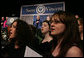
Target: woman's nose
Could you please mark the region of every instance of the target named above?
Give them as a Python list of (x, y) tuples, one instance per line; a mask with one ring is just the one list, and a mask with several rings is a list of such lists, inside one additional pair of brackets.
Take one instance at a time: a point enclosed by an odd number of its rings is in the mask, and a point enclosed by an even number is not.
[(51, 23), (51, 27), (55, 26), (54, 25), (54, 23)]
[(12, 28), (11, 26), (10, 30), (11, 32)]
[(43, 25), (42, 28), (44, 27)]

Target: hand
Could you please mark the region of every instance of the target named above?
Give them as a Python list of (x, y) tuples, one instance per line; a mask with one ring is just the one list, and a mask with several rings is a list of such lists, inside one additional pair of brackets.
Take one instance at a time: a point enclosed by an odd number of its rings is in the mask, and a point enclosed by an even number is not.
[(36, 23), (39, 23), (39, 21), (36, 21)]

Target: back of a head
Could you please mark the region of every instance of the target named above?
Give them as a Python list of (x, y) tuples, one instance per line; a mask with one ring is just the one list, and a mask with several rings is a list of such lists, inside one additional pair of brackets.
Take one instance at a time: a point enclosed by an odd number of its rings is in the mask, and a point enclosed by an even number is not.
[(33, 35), (30, 28), (29, 23), (28, 25), (25, 21), (18, 19), (13, 22), (17, 22), (16, 35), (16, 40), (19, 41), (19, 45), (20, 44), (24, 43), (22, 44), (28, 44), (26, 43), (31, 42)]

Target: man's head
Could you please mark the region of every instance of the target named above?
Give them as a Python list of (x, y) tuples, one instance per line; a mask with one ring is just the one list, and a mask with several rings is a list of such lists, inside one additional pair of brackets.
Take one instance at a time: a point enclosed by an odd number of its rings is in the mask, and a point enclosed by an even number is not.
[(37, 18), (38, 21), (40, 18), (40, 16), (38, 14), (36, 18)]

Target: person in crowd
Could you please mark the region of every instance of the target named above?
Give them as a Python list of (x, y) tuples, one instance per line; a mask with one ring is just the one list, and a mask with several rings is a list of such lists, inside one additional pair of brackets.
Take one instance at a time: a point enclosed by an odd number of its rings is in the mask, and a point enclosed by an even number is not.
[(53, 43), (51, 53), (51, 57), (83, 57), (83, 53), (79, 47), (78, 48), (78, 44), (80, 41), (80, 34), (79, 33), (77, 20), (76, 20), (74, 15), (70, 13), (62, 11), (60, 11), (58, 12), (53, 14), (50, 21), (51, 23), (51, 33), (50, 33), (53, 37)]
[(83, 19), (81, 18), (76, 19), (78, 20), (79, 29), (81, 40), (79, 44), (79, 45), (83, 52)]
[(49, 33), (50, 33), (50, 25), (49, 21), (45, 20), (42, 24), (42, 26), (41, 31), (44, 36), (44, 38), (42, 42), (42, 43), (49, 42), (53, 39), (52, 38)]
[(7, 30), (8, 24), (7, 26), (7, 21), (8, 17), (4, 18), (5, 17), (2, 17), (1, 24), (1, 31), (5, 31), (8, 32)]
[(83, 20), (84, 19), (80, 18), (78, 19), (79, 29), (79, 30), (81, 38), (82, 41), (83, 39)]
[(6, 21), (5, 19), (3, 26), (4, 28), (9, 26), (7, 24), (8, 17), (6, 17)]
[(4, 57), (24, 57), (24, 54), (26, 45), (30, 44), (29, 43), (29, 41), (30, 43), (33, 37), (32, 33), (28, 24), (25, 22), (19, 19), (18, 19), (14, 21), (11, 25), (9, 33), (11, 34), (9, 34), (9, 38), (8, 45), (2, 50), (2, 54), (4, 54), (3, 58)]
[(81, 40), (79, 44), (79, 45), (83, 52), (83, 18), (80, 18), (79, 15), (75, 15), (76, 20), (77, 19), (79, 27), (79, 29)]
[(3, 26), (5, 19), (4, 21), (4, 17), (2, 17), (1, 22), (1, 27), (4, 28)]
[(49, 57), (49, 54), (52, 47), (52, 41), (53, 39), (50, 34), (50, 25), (49, 21), (45, 20), (44, 22), (43, 20), (41, 31), (44, 36), (44, 37), (41, 42), (38, 49), (39, 49), (40, 53), (43, 57)]
[(79, 15), (76, 14), (75, 17), (77, 20), (79, 17)]
[(35, 35), (39, 40), (39, 44), (40, 42), (41, 41), (43, 36), (42, 35), (41, 30), (42, 24), (42, 20), (40, 19), (40, 15), (38, 15), (37, 14), (36, 19), (35, 18), (33, 24), (36, 28), (36, 35)]
[(36, 19), (33, 23), (33, 24), (37, 29), (41, 29), (42, 22), (39, 15), (37, 15)]
[[(6, 23), (7, 23), (7, 16), (6, 19), (3, 17), (2, 16), (1, 23), (1, 47), (2, 45), (1, 49), (3, 49), (4, 45), (5, 46), (8, 39), (8, 30), (7, 29), (8, 27)], [(5, 21), (6, 21), (6, 22), (5, 23)]]
[(48, 15), (46, 20), (50, 21), (50, 15), (49, 17)]

